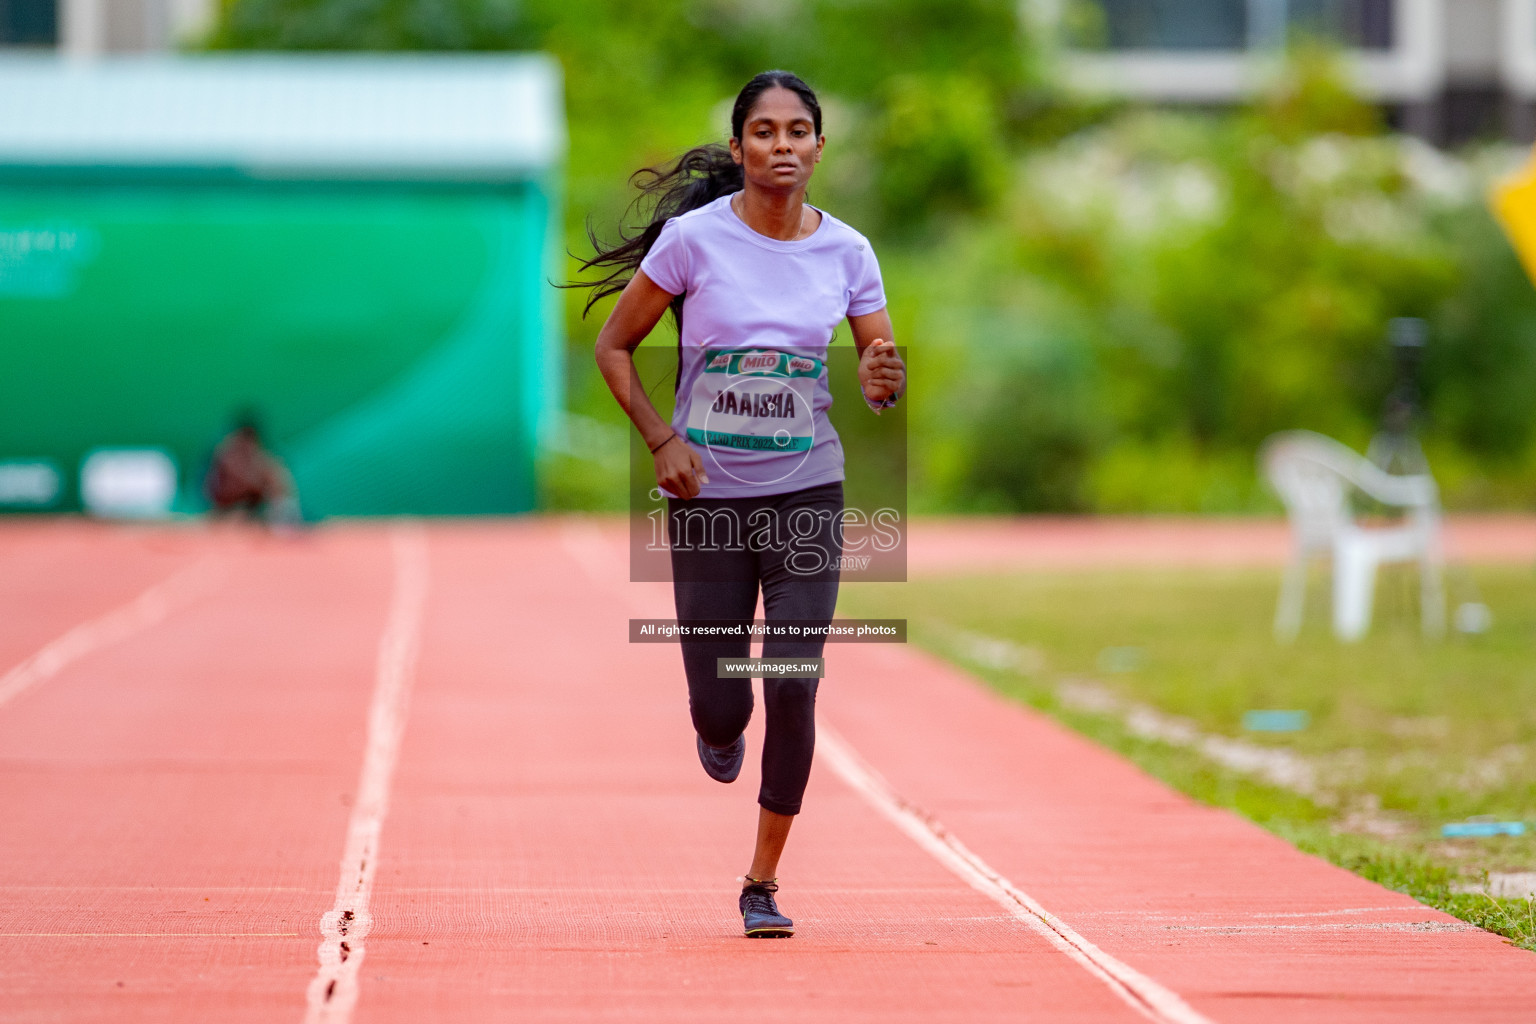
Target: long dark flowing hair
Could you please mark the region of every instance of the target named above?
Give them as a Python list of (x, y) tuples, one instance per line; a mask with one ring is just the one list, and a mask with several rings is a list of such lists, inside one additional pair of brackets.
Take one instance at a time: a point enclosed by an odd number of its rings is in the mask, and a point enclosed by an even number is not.
[[(742, 168), (732, 160), (729, 144), (713, 143), (689, 149), (674, 164), (642, 169), (632, 175), (629, 182), (641, 191), (629, 208), (645, 225), (632, 233), (620, 226), (618, 242), (606, 245), (588, 223), (588, 235), (596, 255), (582, 261), (582, 273), (597, 269), (605, 275), (595, 280), (574, 282), (565, 286), (590, 289), (583, 317), (604, 297), (620, 292), (627, 285), (654, 244), (667, 220), (706, 205), (723, 196), (741, 190), (744, 184)], [(731, 137), (740, 140), (748, 114), (761, 94), (777, 86), (797, 94), (812, 116), (815, 135), (820, 136), (822, 129), (821, 109), (814, 91), (801, 79), (789, 71), (773, 70), (755, 75), (738, 93), (731, 114)], [(680, 345), (683, 295), (676, 296), (670, 306), (679, 334)]]

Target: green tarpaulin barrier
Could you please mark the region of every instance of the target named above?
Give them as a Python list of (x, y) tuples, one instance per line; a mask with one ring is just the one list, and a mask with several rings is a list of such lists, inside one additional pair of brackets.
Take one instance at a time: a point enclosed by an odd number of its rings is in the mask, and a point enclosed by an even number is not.
[(5, 113), (0, 113), (0, 438), (0, 460), (40, 460), (62, 467), (63, 486), (54, 508), (78, 508), (76, 466), (98, 447), (157, 447), (170, 453), (180, 466), (183, 509), (198, 507), (201, 472), (214, 445), (241, 411), (253, 412), (295, 476), (306, 515), (503, 513), (532, 509), (536, 500), (535, 468), (540, 427), (559, 409), (561, 338), (549, 284), (554, 168), (518, 166), (499, 172), (489, 159), (462, 170), (451, 153), (437, 164), (404, 168), (386, 158), (338, 172), (325, 164), (258, 176), (237, 165), (192, 167), (185, 157), (157, 164), (151, 157), (93, 164), (7, 160)]

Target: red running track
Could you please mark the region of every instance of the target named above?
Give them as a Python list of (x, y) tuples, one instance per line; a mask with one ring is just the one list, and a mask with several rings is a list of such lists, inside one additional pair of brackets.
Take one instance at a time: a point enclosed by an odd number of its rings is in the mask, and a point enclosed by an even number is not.
[[(1028, 517), (980, 517), (919, 520), (908, 545), (908, 570), (915, 576), (960, 572), (978, 573), (1098, 567), (1154, 566), (1163, 567), (1278, 567), (1291, 558), (1291, 535), (1285, 519), (1269, 518), (1032, 516)], [(1487, 515), (1453, 515), (1446, 518), (1444, 544), (1451, 563), (1536, 563), (1536, 515)]]
[[(0, 529), (0, 649), (5, 674), (72, 634), (65, 658), (0, 704), (0, 1020), (717, 1021), (764, 1016), (793, 1021), (1526, 1021), (1536, 992), (1536, 956), (1310, 857), (1231, 815), (1191, 803), (1112, 755), (911, 649), (866, 644), (830, 647), (818, 766), (783, 867), (782, 904), (801, 930), (788, 942), (741, 939), (733, 901), (754, 821), (755, 770), (722, 788), (697, 768), (675, 649), (624, 642), (627, 617), (669, 614), (666, 587), (623, 583), (623, 553), (612, 534), (577, 522), (341, 526), (290, 543), (230, 532), (124, 530), (77, 522), (13, 522)], [(172, 578), (149, 605), (138, 595)]]

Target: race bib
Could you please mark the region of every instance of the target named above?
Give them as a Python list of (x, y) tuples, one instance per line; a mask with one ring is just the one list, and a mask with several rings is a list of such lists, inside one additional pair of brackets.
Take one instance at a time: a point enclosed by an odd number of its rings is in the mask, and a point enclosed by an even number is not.
[(688, 440), (706, 447), (769, 453), (809, 452), (814, 442), (813, 398), (824, 366), (821, 359), (776, 350), (706, 349), (704, 368), (693, 384), (687, 433)]

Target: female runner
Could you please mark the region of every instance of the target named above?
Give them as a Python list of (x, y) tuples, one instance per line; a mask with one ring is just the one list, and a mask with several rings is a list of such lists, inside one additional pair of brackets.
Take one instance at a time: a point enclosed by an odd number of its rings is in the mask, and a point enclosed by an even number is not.
[[(905, 369), (895, 350), (878, 264), (865, 237), (806, 202), (806, 188), (824, 148), (820, 108), (814, 92), (794, 74), (771, 70), (749, 80), (733, 104), (730, 142), (691, 149), (671, 169), (642, 171), (636, 178), (656, 204), (648, 227), (597, 254), (586, 266), (612, 270), (593, 290), (587, 307), (606, 294), (621, 293), (596, 342), (596, 361), (608, 385), (652, 452), (657, 483), (668, 497), (674, 592), (679, 622), (744, 625), (752, 621), (761, 587), (766, 623), (829, 623), (836, 604), (842, 536), (843, 452), (828, 419), (827, 348), (838, 323), (846, 317), (860, 355), (859, 377), (865, 400), (876, 411), (893, 405), (905, 388)], [(775, 905), (777, 866), (809, 776), (814, 744), (814, 705), (818, 679), (765, 677), (766, 724), (756, 846), (738, 902), (747, 936), (788, 937), (794, 926)], [(729, 640), (683, 639), (682, 650), (699, 759), (711, 778), (731, 783), (741, 769), (753, 699), (750, 679), (717, 677), (717, 658), (748, 656), (751, 642), (744, 630)], [(662, 419), (641, 386), (632, 354), (670, 307), (680, 327), (677, 402), (671, 424)], [(763, 641), (763, 658), (819, 658), (824, 639), (769, 639)]]

